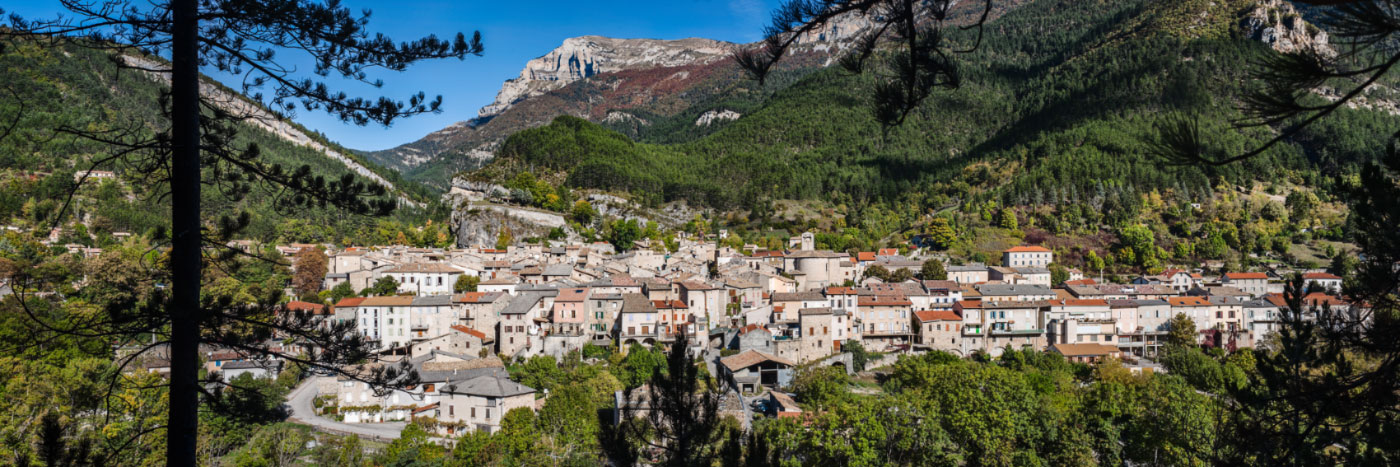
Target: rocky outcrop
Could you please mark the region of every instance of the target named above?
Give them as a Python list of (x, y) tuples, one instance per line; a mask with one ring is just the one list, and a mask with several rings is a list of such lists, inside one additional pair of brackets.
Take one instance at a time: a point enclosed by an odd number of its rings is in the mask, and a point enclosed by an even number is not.
[[(564, 87), (570, 83), (602, 73), (631, 69), (669, 67), (710, 62), (728, 57), (736, 44), (708, 39), (692, 38), (673, 40), (635, 39), (620, 39), (597, 36), (583, 36), (566, 39), (559, 48), (528, 62), (518, 77), (506, 81), (493, 103), (482, 108), (479, 113), (481, 119), (496, 115), (518, 101)], [(801, 45), (827, 44), (848, 41), (873, 24), (867, 16), (851, 14), (842, 16), (799, 38), (797, 43)]]
[[(556, 115), (567, 114), (637, 130), (652, 123), (638, 115), (671, 117), (688, 110), (696, 102), (732, 88), (727, 84), (744, 78), (728, 56), (736, 44), (705, 39), (656, 40), (652, 39), (618, 39), (596, 36), (585, 36), (566, 39), (561, 46), (527, 63), (518, 76), (504, 83), (493, 102), (480, 110), (479, 116), (432, 133), (422, 139), (390, 149), (363, 153), (371, 161), (403, 171), (406, 177), (447, 189), (447, 181), (436, 181), (433, 177), (478, 168), (489, 159), (494, 148), (513, 132), (548, 124)], [(791, 56), (780, 66), (789, 69), (812, 69), (833, 64), (836, 56), (873, 24), (869, 17), (851, 14), (836, 19), (799, 38)], [(952, 24), (964, 25), (983, 12), (978, 2), (957, 2), (950, 13)], [(998, 0), (991, 14), (993, 18), (1030, 0)]]
[(493, 103), (482, 108), (479, 113), (482, 118), (497, 115), (518, 101), (564, 87), (570, 83), (602, 73), (629, 69), (667, 67), (698, 63), (706, 63), (726, 57), (734, 43), (696, 38), (673, 40), (635, 39), (619, 39), (597, 36), (583, 36), (565, 39), (561, 46), (540, 57), (527, 62), (519, 76), (505, 82)]
[(853, 39), (873, 25), (873, 21), (867, 16), (853, 13), (839, 16), (798, 38), (797, 44), (802, 45), (829, 43), (842, 43)]
[(609, 111), (602, 120), (603, 123), (615, 123), (634, 122), (643, 126), (651, 124), (648, 120), (638, 117), (630, 113), (618, 111)]
[(1265, 43), (1279, 52), (1291, 53), (1311, 50), (1330, 57), (1336, 53), (1330, 46), (1327, 33), (1321, 29), (1307, 22), (1291, 3), (1283, 0), (1263, 0), (1245, 15), (1241, 22), (1241, 27), (1245, 36)]
[(717, 121), (722, 121), (735, 120), (740, 118), (741, 114), (731, 110), (710, 110), (699, 116), (695, 122), (695, 126), (708, 126)]
[[(201, 81), (200, 93), (205, 99), (232, 115), (250, 124), (291, 143), (307, 147), (343, 164), (351, 171), (359, 175), (383, 186), (391, 192), (398, 192), (397, 188), (390, 182), (353, 159), (318, 142), (287, 121), (244, 97), (227, 91), (207, 81)], [(121, 59), (127, 64), (138, 69), (155, 70), (166, 69), (166, 65), (146, 58), (122, 54)], [(165, 73), (146, 72), (148, 76), (169, 85), (169, 74)], [(399, 196), (400, 203), (415, 206), (421, 205), (403, 196)]]
[(506, 230), (517, 240), (530, 237), (543, 237), (548, 235), (550, 229), (564, 224), (563, 217), (546, 215), (538, 212), (502, 206), (487, 206), (473, 205), (470, 209), (453, 211), (453, 221), (457, 227), (457, 245), (462, 246), (494, 246), (501, 231)]

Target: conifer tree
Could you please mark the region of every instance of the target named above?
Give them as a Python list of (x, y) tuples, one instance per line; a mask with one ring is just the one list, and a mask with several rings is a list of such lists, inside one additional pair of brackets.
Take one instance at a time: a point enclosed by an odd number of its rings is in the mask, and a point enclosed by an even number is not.
[[(1394, 228), (1400, 221), (1400, 132), (1390, 136), (1390, 151), (1364, 169), (1348, 194), (1356, 241), (1363, 260), (1342, 293), (1347, 302), (1338, 307), (1305, 302), (1303, 282), (1298, 276), (1289, 283), (1277, 345), (1257, 355), (1258, 376), (1232, 394), (1235, 410), (1230, 414), (1233, 451), (1217, 461), (1223, 464), (1255, 463), (1264, 465), (1395, 464), (1400, 447), (1392, 433), (1400, 429), (1400, 300), (1395, 293), (1400, 284), (1400, 232)], [(1389, 0), (1296, 0), (1320, 7), (1316, 20), (1330, 35), (1332, 51), (1310, 46), (1287, 53), (1262, 55), (1255, 73), (1259, 86), (1243, 103), (1249, 119), (1240, 125), (1277, 128), (1276, 137), (1243, 153), (1228, 153), (1194, 119), (1183, 115), (1162, 126), (1154, 144), (1157, 153), (1173, 164), (1227, 165), (1258, 157), (1342, 108), (1351, 105), (1373, 85), (1392, 75), (1400, 57), (1392, 42), (1400, 30), (1400, 10)], [(1323, 85), (1334, 86), (1340, 98), (1318, 102), (1312, 92)]]
[[(256, 144), (236, 145), (237, 123), (261, 117), (236, 113), (201, 91), (201, 69), (243, 77), (243, 94), (289, 116), (299, 109), (323, 111), (349, 123), (387, 125), (400, 118), (440, 110), (441, 97), (429, 100), (420, 91), (403, 101), (382, 97), (374, 100), (346, 95), (317, 79), (331, 75), (380, 87), (383, 82), (369, 77), (372, 70), (400, 71), (421, 60), (475, 56), (483, 51), (479, 34), (443, 39), (431, 35), (405, 43), (367, 31), (368, 10), (358, 17), (336, 1), (324, 3), (305, 0), (63, 0), (68, 16), (36, 21), (14, 17), (0, 34), (8, 38), (109, 49), (116, 63), (129, 71), (151, 73), (169, 82), (169, 89), (159, 99), (170, 125), (152, 132), (138, 124), (101, 132), (79, 127), (58, 130), (110, 145), (111, 153), (97, 159), (92, 168), (121, 160), (147, 175), (151, 185), (167, 187), (162, 195), (172, 203), (169, 243), (170, 294), (142, 309), (114, 310), (99, 330), (66, 330), (73, 332), (101, 332), (118, 340), (144, 335), (156, 335), (158, 344), (167, 345), (170, 362), (167, 464), (184, 466), (195, 464), (200, 399), (221, 397), (197, 377), (200, 344), (225, 346), (263, 358), (279, 358), (332, 369), (372, 357), (372, 346), (345, 325), (317, 329), (306, 314), (279, 310), (274, 302), (250, 306), (201, 293), (201, 282), (210, 263), (231, 263), (243, 253), (224, 246), (251, 223), (248, 213), (214, 219), (201, 210), (201, 191), (207, 185), (235, 202), (255, 188), (276, 192), (278, 208), (288, 211), (313, 206), (333, 206), (359, 215), (385, 215), (397, 205), (382, 186), (347, 175), (335, 181), (314, 174), (308, 166), (289, 168), (263, 162)], [(381, 386), (414, 379), (401, 368), (382, 366), (352, 375)], [(264, 345), (274, 335), (288, 336), (314, 350), (311, 355), (299, 356)], [(306, 54), (313, 63), (311, 78), (279, 54), (288, 51)], [(205, 247), (219, 252), (205, 261)]]
[[(653, 460), (659, 464), (669, 466), (710, 466), (718, 454), (719, 434), (719, 394), (712, 389), (710, 379), (701, 377), (699, 367), (693, 359), (687, 345), (687, 336), (683, 331), (671, 345), (667, 355), (665, 369), (656, 369), (645, 389), (645, 411), (641, 413), (634, 407), (624, 413), (626, 419), (640, 417), (640, 422), (624, 425), (631, 428), (626, 435), (636, 443), (654, 448), (662, 453), (662, 458)], [(634, 400), (635, 390), (627, 390), (627, 400)]]
[[(956, 89), (961, 83), (956, 54), (974, 51), (981, 43), (983, 26), (992, 10), (992, 0), (970, 1), (976, 12), (976, 18), (961, 26), (952, 26), (953, 15), (961, 2), (954, 0), (787, 0), (773, 12), (771, 25), (764, 29), (764, 41), (757, 47), (741, 49), (734, 54), (735, 61), (761, 84), (777, 64), (802, 37), (819, 31), (830, 22), (849, 16), (862, 16), (872, 24), (855, 42), (854, 48), (841, 58), (840, 65), (850, 72), (861, 73), (869, 69), (873, 57), (881, 55), (876, 72), (886, 76), (878, 82), (874, 90), (874, 115), (879, 122), (888, 126), (898, 125), (936, 89)], [(978, 30), (973, 44), (952, 44), (944, 30), (951, 27)], [(888, 51), (880, 50), (888, 44)]]

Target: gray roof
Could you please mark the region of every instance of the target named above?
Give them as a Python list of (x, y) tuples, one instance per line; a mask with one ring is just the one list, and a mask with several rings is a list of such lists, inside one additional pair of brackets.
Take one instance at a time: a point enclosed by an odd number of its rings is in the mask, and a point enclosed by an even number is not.
[(772, 293), (771, 298), (772, 302), (787, 301), (825, 301), (826, 299), (820, 291), (810, 290), (809, 291), (790, 293)]
[(1118, 308), (1153, 306), (1169, 306), (1168, 302), (1164, 300), (1120, 299), (1112, 299), (1107, 301), (1111, 307)]
[(1039, 267), (1015, 267), (1011, 269), (1017, 273), (1022, 274), (1049, 274), (1050, 272), (1047, 268)]
[(507, 378), (509, 374), (505, 368), (499, 367), (484, 367), (480, 368), (453, 370), (418, 370), (419, 380), (424, 383), (453, 383), (460, 384), (462, 382), (488, 376), (498, 376), (502, 378)]
[(985, 296), (1009, 296), (1032, 295), (1054, 295), (1054, 292), (1049, 288), (1042, 285), (1026, 284), (981, 284), (976, 286), (977, 291)]
[(545, 295), (534, 292), (525, 292), (511, 299), (507, 304), (500, 312), (502, 314), (521, 314), (528, 313), (533, 306), (542, 299)]
[(548, 297), (557, 296), (558, 292), (558, 285), (550, 283), (552, 284), (521, 284), (516, 287), (517, 293), (530, 293), (537, 294), (543, 297)]
[(821, 308), (803, 308), (799, 310), (799, 315), (827, 315), (832, 314), (832, 309), (828, 307)]
[(573, 272), (573, 267), (568, 264), (553, 264), (545, 267), (543, 271), (543, 275), (550, 276), (570, 276)]
[(740, 289), (751, 288), (758, 288), (761, 286), (755, 283), (739, 278), (732, 278), (725, 280), (725, 287)]
[(653, 313), (657, 311), (654, 304), (643, 295), (634, 293), (628, 293), (622, 295), (623, 303), (621, 313)]
[(451, 306), (452, 300), (452, 295), (431, 295), (429, 296), (419, 296), (414, 298), (412, 302), (412, 306)]
[(797, 251), (791, 252), (786, 255), (787, 258), (840, 258), (846, 255), (827, 250), (801, 250)]
[(271, 371), (280, 367), (280, 362), (276, 361), (267, 361), (241, 360), (226, 363), (219, 367), (220, 370), (249, 369), (261, 369)]
[(986, 265), (978, 263), (971, 263), (973, 264), (961, 265), (948, 265), (945, 269), (949, 272), (984, 272), (989, 269)]
[(1260, 298), (1262, 299), (1254, 299), (1244, 303), (1244, 308), (1280, 308), (1268, 300)]
[(533, 394), (536, 390), (510, 380), (498, 372), (492, 374), (484, 375), (450, 385), (444, 392), (450, 393), (488, 397), (505, 397), (528, 394)]

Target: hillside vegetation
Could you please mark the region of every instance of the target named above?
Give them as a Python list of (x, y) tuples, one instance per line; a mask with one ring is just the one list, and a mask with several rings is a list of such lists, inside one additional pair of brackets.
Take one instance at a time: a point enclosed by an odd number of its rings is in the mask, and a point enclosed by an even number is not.
[[(10, 189), (0, 190), (0, 217), (5, 224), (46, 230), (49, 225), (71, 226), (69, 241), (86, 244), (100, 243), (114, 232), (142, 233), (168, 224), (169, 201), (158, 197), (164, 190), (133, 167), (117, 162), (103, 162), (119, 148), (73, 135), (68, 129), (148, 136), (168, 125), (158, 105), (162, 84), (140, 72), (118, 69), (109, 52), (74, 46), (52, 48), (24, 42), (10, 42), (0, 56), (0, 112), (7, 126), (13, 123), (15, 129), (0, 142), (0, 173)], [(332, 209), (311, 208), (288, 212), (276, 209), (273, 193), (256, 186), (245, 198), (229, 197), (212, 185), (203, 191), (206, 216), (234, 215), (241, 210), (251, 213), (250, 237), (268, 241), (338, 241), (374, 231), (375, 219), (349, 216)], [(344, 164), (310, 148), (295, 144), (251, 125), (239, 124), (233, 144), (238, 147), (258, 146), (260, 160), (292, 170), (306, 165), (315, 173), (334, 180), (350, 172)], [(406, 197), (431, 202), (433, 193), (390, 172), (358, 160), (396, 185)], [(73, 174), (91, 169), (116, 172), (116, 179), (88, 178), (77, 191), (66, 211), (63, 207), (77, 182)], [(429, 217), (427, 210), (442, 209), (431, 204), (425, 209), (400, 208), (395, 218), (403, 222), (419, 222)], [(316, 133), (300, 129), (326, 146), (349, 153)]]
[[(1260, 128), (1238, 130), (1231, 124), (1244, 116), (1235, 109), (1249, 82), (1250, 63), (1273, 50), (1237, 32), (1240, 15), (1254, 2), (1042, 1), (1023, 6), (990, 23), (981, 46), (963, 57), (963, 87), (932, 98), (901, 128), (881, 128), (866, 106), (873, 79), (834, 69), (821, 70), (769, 96), (760, 108), (715, 132), (695, 137), (644, 135), (644, 141), (673, 141), (669, 144), (640, 143), (579, 118), (560, 117), (548, 126), (516, 133), (501, 146), (497, 159), (473, 177), (501, 181), (525, 170), (572, 187), (626, 191), (645, 204), (684, 200), (744, 215), (736, 218), (760, 235), (784, 221), (771, 217), (773, 200), (820, 200), (832, 209), (819, 227), (839, 232), (856, 227), (855, 245), (875, 243), (918, 232), (932, 213), (958, 207), (942, 215), (967, 237), (979, 226), (996, 227), (987, 206), (1009, 207), (1025, 227), (1045, 229), (1048, 236), (1118, 230), (1139, 223), (1154, 227), (1159, 246), (1210, 237), (1200, 229), (1216, 220), (1181, 211), (1181, 206), (1225, 204), (1227, 193), (1264, 187), (1280, 198), (1297, 189), (1326, 202), (1337, 184), (1378, 153), (1398, 118), (1380, 111), (1348, 110), (1262, 156), (1224, 167), (1172, 166), (1151, 153), (1158, 126), (1174, 115), (1193, 115), (1224, 151), (1238, 151), (1264, 142), (1273, 132)], [(1161, 208), (1143, 208), (1153, 199), (1191, 222), (1174, 232), (1162, 225)], [(1279, 226), (1260, 235), (1296, 239), (1297, 226)], [(1229, 250), (1251, 253), (1258, 245), (1234, 241)], [(1253, 219), (1247, 212), (1235, 228), (1242, 231)], [(1028, 229), (1004, 229), (1008, 236), (1024, 235)], [(1341, 226), (1317, 224), (1318, 231)], [(1100, 241), (1107, 250), (1116, 240)]]

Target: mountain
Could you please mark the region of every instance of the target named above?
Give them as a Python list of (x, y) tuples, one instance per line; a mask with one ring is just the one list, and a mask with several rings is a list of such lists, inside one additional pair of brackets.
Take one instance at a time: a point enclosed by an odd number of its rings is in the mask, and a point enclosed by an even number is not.
[[(129, 162), (106, 160), (116, 150), (111, 146), (77, 137), (62, 129), (73, 128), (138, 136), (169, 125), (158, 104), (166, 83), (164, 74), (118, 68), (119, 64), (157, 70), (166, 66), (164, 60), (114, 48), (95, 49), (64, 42), (51, 46), (14, 39), (0, 53), (0, 90), (0, 114), (13, 129), (0, 143), (0, 173), (13, 190), (0, 190), (0, 216), (7, 225), (39, 226), (52, 222), (79, 226), (88, 233), (141, 232), (168, 224), (168, 203), (159, 197), (160, 189), (147, 178), (147, 169)], [(260, 160), (292, 170), (308, 165), (315, 174), (335, 180), (346, 174), (384, 185), (402, 204), (397, 219), (418, 219), (435, 195), (425, 188), (354, 154), (320, 135), (290, 121), (206, 77), (200, 91), (225, 111), (246, 119), (234, 125), (234, 145), (257, 144)], [(205, 212), (222, 216), (244, 210), (252, 214), (250, 237), (267, 240), (340, 240), (374, 224), (375, 219), (347, 216), (331, 208), (308, 208), (289, 212), (276, 206), (274, 194), (256, 185), (245, 197), (225, 191), (229, 186), (209, 185), (204, 191)], [(59, 211), (76, 181), (74, 174), (92, 169), (114, 172), (112, 187), (98, 179), (85, 181), (65, 210)]]
[[(756, 227), (788, 226), (772, 214), (789, 200), (803, 201), (805, 213), (789, 229), (860, 227), (874, 239), (921, 224), (933, 212), (949, 213), (969, 228), (985, 224), (1003, 205), (1041, 230), (1098, 235), (1135, 222), (1164, 226), (1182, 224), (1161, 237), (1190, 244), (1223, 219), (1235, 219), (1230, 228), (1249, 233), (1248, 241), (1298, 233), (1273, 216), (1269, 227), (1258, 226), (1260, 209), (1294, 191), (1310, 192), (1324, 200), (1337, 198), (1335, 175), (1347, 175), (1382, 152), (1388, 135), (1399, 125), (1388, 86), (1371, 90), (1374, 105), (1343, 110), (1258, 158), (1222, 167), (1177, 166), (1154, 156), (1151, 142), (1174, 115), (1196, 116), (1201, 128), (1222, 151), (1234, 153), (1263, 143), (1275, 134), (1272, 128), (1235, 129), (1233, 122), (1244, 117), (1236, 108), (1252, 85), (1250, 63), (1281, 50), (1326, 46), (1323, 32), (1293, 19), (1296, 14), (1287, 2), (1196, 0), (1174, 2), (1087, 0), (1036, 0), (991, 21), (979, 48), (962, 56), (963, 87), (935, 94), (901, 127), (883, 128), (873, 120), (867, 103), (875, 78), (828, 68), (809, 73), (712, 131), (675, 137), (658, 133), (634, 137), (608, 123), (561, 117), (546, 126), (517, 132), (502, 143), (493, 162), (468, 177), (472, 181), (504, 183), (522, 172), (568, 187), (625, 195), (647, 206), (682, 200), (741, 215)], [(1234, 202), (1243, 192), (1245, 205), (1191, 213), (1189, 206)], [(1344, 214), (1314, 226), (1340, 238)], [(971, 31), (957, 31), (952, 38), (969, 44)], [(1231, 243), (1231, 247), (1250, 252), (1256, 243)], [(1110, 240), (1100, 239), (1067, 245), (1089, 245)], [(1318, 88), (1319, 100), (1328, 96), (1328, 88)]]
[(543, 56), (527, 62), (519, 77), (507, 81), (498, 93), (493, 103), (481, 109), (478, 118), (486, 119), (499, 114), (515, 103), (560, 88), (577, 81), (603, 73), (625, 70), (703, 64), (724, 58), (734, 44), (726, 42), (695, 38), (677, 40), (617, 39), (598, 36), (583, 36), (566, 39), (561, 46)]
[[(590, 36), (566, 39), (560, 47), (527, 63), (519, 75), (505, 83), (493, 103), (482, 108), (478, 116), (432, 133), (419, 140), (387, 150), (363, 153), (370, 161), (403, 171), (406, 178), (445, 189), (456, 174), (480, 167), (492, 158), (496, 147), (511, 133), (544, 125), (559, 115), (571, 115), (603, 124), (637, 138), (688, 139), (709, 134), (762, 103), (772, 93), (825, 66), (870, 24), (867, 18), (852, 15), (838, 19), (801, 38), (793, 54), (763, 88), (747, 78), (727, 56), (737, 44), (705, 39), (660, 40), (648, 39), (618, 39)], [(953, 21), (964, 22), (981, 12), (966, 1), (954, 8)], [(1027, 0), (997, 1), (993, 17), (1012, 10)]]

